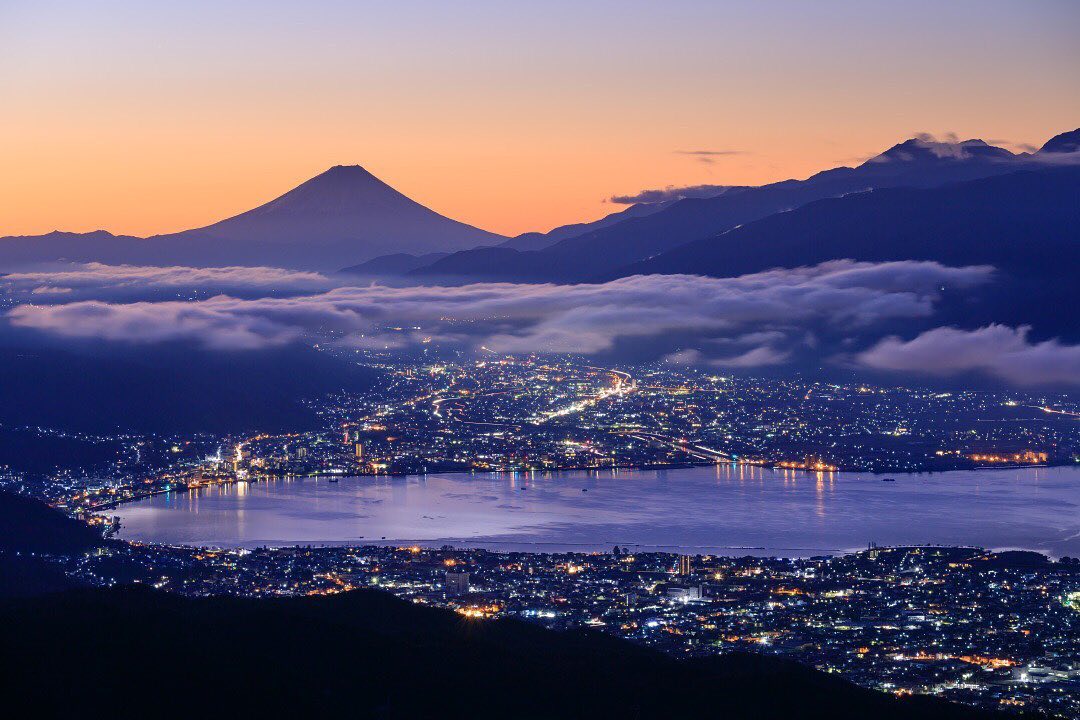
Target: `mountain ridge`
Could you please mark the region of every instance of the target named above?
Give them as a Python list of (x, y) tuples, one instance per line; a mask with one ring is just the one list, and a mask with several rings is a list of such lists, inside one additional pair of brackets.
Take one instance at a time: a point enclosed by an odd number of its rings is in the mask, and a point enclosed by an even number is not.
[(289, 268), (330, 271), (392, 252), (423, 254), (452, 251), (502, 242), (504, 237), (443, 216), (392, 188), (359, 165), (336, 165), (266, 203), (211, 224), (189, 230), (141, 238), (113, 235), (105, 230), (79, 234), (56, 231), (43, 235), (0, 238), (0, 262), (7, 266), (60, 261), (101, 262), (153, 265), (221, 266), (226, 265), (276, 265)]
[(766, 217), (790, 210), (817, 200), (886, 187), (932, 187), (1044, 166), (1039, 156), (1048, 147), (1062, 146), (1071, 133), (1056, 135), (1035, 155), (1017, 155), (978, 139), (949, 143), (918, 137), (904, 141), (854, 167), (839, 167), (821, 171), (804, 180), (786, 180), (757, 187), (737, 188), (711, 199), (686, 198), (646, 217), (634, 218), (559, 241), (539, 251), (496, 253), (484, 248), (458, 252), (408, 273), (418, 281), (457, 283), (480, 281), (555, 282), (585, 282), (625, 266)]
[(1054, 135), (1036, 152), (1016, 154), (977, 139), (954, 142), (919, 136), (903, 141), (856, 166), (825, 169), (803, 180), (786, 180), (755, 187), (727, 187), (720, 196), (641, 203), (594, 221), (506, 238), (446, 217), (405, 196), (358, 165), (336, 165), (262, 205), (200, 228), (145, 238), (112, 234), (102, 229), (83, 234), (56, 231), (43, 235), (0, 238), (0, 271), (28, 265), (64, 261), (157, 265), (273, 265), (297, 269), (330, 271), (362, 265), (387, 255), (393, 258), (373, 264), (374, 274), (404, 275), (409, 281), (457, 284), (476, 281), (581, 282), (748, 223), (819, 200), (884, 187), (931, 187), (1051, 164), (1072, 164), (1080, 146), (1079, 129)]

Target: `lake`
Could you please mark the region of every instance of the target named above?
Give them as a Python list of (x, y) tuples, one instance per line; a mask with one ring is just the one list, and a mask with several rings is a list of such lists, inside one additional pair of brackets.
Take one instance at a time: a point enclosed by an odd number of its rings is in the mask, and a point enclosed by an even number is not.
[(860, 549), (869, 543), (975, 545), (1036, 550), (1053, 556), (1080, 555), (1080, 467), (1034, 468), (895, 475), (896, 482), (884, 482), (881, 475), (854, 473), (812, 473), (745, 466), (720, 465), (685, 469), (517, 474), (442, 474), (402, 477), (295, 478), (236, 484), (154, 496), (117, 508), (122, 524), (119, 536), (127, 540), (220, 547), (282, 546), (300, 544), (447, 544), (536, 551), (609, 550), (614, 546), (700, 553), (806, 556)]

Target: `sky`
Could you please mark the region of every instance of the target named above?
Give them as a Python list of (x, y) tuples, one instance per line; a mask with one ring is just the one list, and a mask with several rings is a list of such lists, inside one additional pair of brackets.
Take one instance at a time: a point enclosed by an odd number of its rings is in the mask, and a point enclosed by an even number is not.
[(335, 164), (359, 164), (431, 209), (495, 232), (512, 234), (600, 217), (619, 208), (606, 198), (669, 185), (762, 183), (858, 162), (918, 132), (949, 133), (1020, 147), (1080, 125), (1080, 4), (1071, 0), (724, 2), (719, 0), (486, 2), (282, 0), (164, 3), (133, 0), (0, 0), (0, 235), (100, 229), (143, 235), (197, 227), (257, 206)]

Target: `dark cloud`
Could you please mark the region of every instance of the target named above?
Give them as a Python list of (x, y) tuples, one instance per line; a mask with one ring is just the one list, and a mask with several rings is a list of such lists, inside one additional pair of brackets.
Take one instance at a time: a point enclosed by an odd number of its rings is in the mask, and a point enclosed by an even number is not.
[(720, 196), (734, 189), (730, 186), (703, 184), (705, 185), (687, 186), (683, 187), (669, 186), (665, 188), (644, 190), (632, 195), (617, 195), (609, 198), (609, 202), (620, 204), (655, 203), (691, 198), (706, 198)]
[(696, 352), (700, 361), (738, 368), (783, 363), (793, 351), (812, 345), (819, 327), (862, 333), (890, 320), (930, 317), (940, 286), (967, 287), (987, 281), (993, 270), (985, 267), (950, 268), (933, 262), (864, 263), (835, 261), (813, 267), (775, 270), (732, 278), (673, 275), (634, 276), (603, 284), (571, 285), (488, 283), (454, 287), (431, 286), (413, 287), (339, 287), (309, 295), (247, 299), (221, 295), (197, 301), (121, 302), (82, 300), (60, 304), (20, 304), (6, 315), (12, 326), (63, 338), (103, 339), (133, 343), (192, 341), (211, 348), (254, 348), (280, 346), (299, 341), (342, 344), (347, 346), (404, 348), (430, 341), (470, 350), (483, 346), (502, 352), (605, 353), (624, 343), (647, 348), (656, 358), (683, 350)]
[(951, 327), (941, 327), (924, 332), (908, 342), (896, 337), (887, 337), (857, 357), (859, 364), (876, 369), (943, 375), (976, 372), (984, 373), (1018, 385), (1080, 384), (1080, 346), (1063, 345), (1055, 339), (1032, 344), (1027, 338), (1030, 328), (1026, 326), (1016, 328), (995, 324), (974, 330), (963, 330)]

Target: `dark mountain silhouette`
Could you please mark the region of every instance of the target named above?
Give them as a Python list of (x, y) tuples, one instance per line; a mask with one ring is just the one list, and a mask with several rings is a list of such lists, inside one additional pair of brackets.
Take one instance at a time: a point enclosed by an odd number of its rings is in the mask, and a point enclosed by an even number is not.
[(416, 254), (454, 251), (503, 241), (503, 237), (444, 217), (401, 194), (359, 166), (335, 166), (265, 205), (203, 228), (148, 238), (115, 237), (105, 233), (76, 234), (52, 233), (43, 236), (0, 239), (0, 267), (58, 260), (120, 262), (159, 265), (221, 266), (226, 265), (262, 265), (321, 270), (332, 270), (393, 252)]
[(335, 166), (267, 204), (206, 227), (174, 235), (151, 238), (151, 242), (175, 242), (183, 239), (201, 248), (212, 264), (251, 264), (252, 251), (258, 250), (261, 264), (329, 270), (340, 268), (350, 260), (358, 262), (394, 252), (416, 254), (454, 251), (502, 241), (502, 237), (447, 218), (421, 205), (393, 189), (360, 166)]
[(404, 253), (394, 253), (387, 255), (383, 255), (362, 263), (341, 269), (339, 273), (361, 276), (400, 276), (418, 268), (423, 267), (447, 256), (450, 253), (432, 253), (421, 255), (415, 255)]
[(535, 232), (525, 233), (502, 242), (497, 246), (520, 251), (541, 250), (562, 240), (613, 225), (628, 219), (651, 215), (664, 209), (675, 202), (675, 200), (651, 203), (637, 203), (592, 222), (571, 224), (557, 227), (545, 233)]
[[(544, 249), (561, 240), (615, 224), (634, 217), (643, 217), (657, 212), (671, 205), (674, 201), (651, 203), (638, 203), (590, 223), (579, 223), (557, 227), (545, 233), (531, 232), (515, 236), (489, 248), (478, 248), (463, 251), (459, 261), (468, 262), (471, 257), (488, 257), (486, 250), (494, 250), (493, 256), (499, 256), (498, 250), (532, 251)], [(450, 255), (450, 253), (435, 253), (419, 256), (401, 253), (377, 257), (365, 263), (345, 268), (341, 272), (354, 275), (373, 277), (399, 277), (428, 266)]]
[(103, 230), (84, 233), (54, 231), (40, 236), (12, 236), (0, 238), (0, 271), (23, 268), (60, 261), (88, 262), (92, 261), (114, 264), (130, 262), (144, 253), (145, 239), (130, 236), (116, 235)]
[(0, 551), (7, 553), (39, 553), (62, 554), (76, 553), (102, 544), (102, 537), (96, 530), (51, 508), (37, 499), (4, 491), (0, 495), (0, 525), (4, 530), (0, 535)]
[[(364, 271), (385, 267), (421, 281), (440, 280), (454, 282), (493, 280), (580, 282), (753, 221), (818, 200), (876, 188), (901, 187), (933, 187), (952, 182), (982, 178), (1049, 164), (1068, 164), (1077, 155), (1080, 129), (1053, 137), (1037, 153), (1016, 155), (977, 139), (954, 143), (914, 137), (855, 167), (838, 167), (802, 180), (788, 180), (759, 187), (729, 188), (717, 197), (639, 204), (591, 223), (565, 226), (546, 233), (527, 233), (510, 240), (441, 216), (397, 192), (359, 166), (337, 166), (263, 206), (203, 228), (145, 239), (112, 235), (103, 231), (0, 238), (0, 270), (59, 260), (164, 265), (265, 265), (324, 270), (351, 267), (385, 255), (396, 256)], [(401, 255), (433, 255), (418, 267)]]
[[(302, 400), (342, 389), (363, 390), (377, 379), (371, 371), (306, 347), (292, 347), (226, 352), (207, 350), (184, 343), (141, 346), (54, 345), (32, 338), (23, 343), (0, 345), (0, 425), (38, 425), (66, 430), (106, 433), (112, 430), (150, 432), (241, 432), (253, 430), (292, 430), (319, 427), (322, 421)], [(17, 450), (0, 450), (0, 457)]]
[[(0, 604), (5, 636), (0, 655), (8, 668), (5, 678), (24, 704), (43, 717), (143, 708), (171, 716), (206, 714), (249, 717), (345, 716), (367, 718), (609, 718), (716, 717), (764, 720), (796, 717), (840, 720), (860, 718), (995, 718), (1004, 716), (925, 697), (899, 698), (855, 686), (839, 678), (777, 658), (736, 653), (706, 659), (678, 660), (606, 635), (582, 632), (554, 632), (516, 621), (471, 622), (450, 611), (419, 606), (378, 591), (360, 590), (332, 596), (288, 599), (188, 598), (134, 587), (79, 591)], [(167, 683), (207, 672), (214, 680), (172, 693)]]
[[(1080, 128), (1069, 132), (1062, 133), (1052, 138), (1043, 145), (1036, 155), (1041, 156), (1053, 156), (1062, 154), (1075, 153), (1080, 152)], [(1076, 160), (1080, 163), (1080, 157)]]
[(1047, 334), (1076, 338), (1080, 329), (1063, 307), (1075, 307), (1080, 301), (1080, 284), (1075, 281), (1076, 268), (1080, 266), (1080, 166), (1040, 168), (934, 188), (889, 188), (817, 201), (786, 213), (779, 213), (716, 236), (693, 242), (597, 278), (608, 279), (638, 274), (675, 273), (733, 276), (779, 267), (797, 267), (842, 258), (865, 261), (930, 260), (953, 265), (992, 264), (1000, 273), (977, 307), (970, 302), (954, 310), (968, 322), (1032, 323)]
[(33, 597), (49, 593), (55, 593), (80, 587), (81, 583), (76, 582), (67, 577), (59, 567), (41, 557), (5, 551), (0, 551), (0, 599)]
[(690, 242), (708, 238), (742, 225), (816, 201), (877, 188), (901, 187), (928, 188), (959, 181), (988, 177), (1042, 165), (1034, 156), (1019, 156), (979, 140), (945, 144), (920, 137), (899, 144), (854, 168), (842, 167), (824, 171), (802, 181), (790, 180), (752, 188), (734, 188), (719, 197), (703, 199), (683, 199), (647, 217), (633, 218), (561, 241), (543, 250), (528, 252), (503, 252), (510, 248), (486, 248), (456, 253), (410, 273), (418, 279), (439, 279), (452, 282), (491, 280), (578, 282), (606, 274), (617, 268), (653, 257)]

